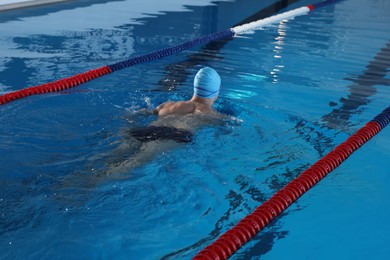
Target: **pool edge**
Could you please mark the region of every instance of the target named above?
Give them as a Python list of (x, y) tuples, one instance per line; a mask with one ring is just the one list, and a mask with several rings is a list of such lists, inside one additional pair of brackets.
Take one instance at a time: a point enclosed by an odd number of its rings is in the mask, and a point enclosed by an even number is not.
[(45, 5), (53, 4), (57, 3), (73, 1), (74, 0), (35, 0), (33, 1), (23, 2), (19, 3), (15, 3), (0, 5), (0, 12), (18, 9), (27, 8)]

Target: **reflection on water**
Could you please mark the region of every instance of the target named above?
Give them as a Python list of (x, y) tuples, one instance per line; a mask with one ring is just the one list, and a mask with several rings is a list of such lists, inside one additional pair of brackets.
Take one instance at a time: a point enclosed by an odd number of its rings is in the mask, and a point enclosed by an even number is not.
[(347, 98), (340, 98), (341, 107), (333, 110), (330, 114), (324, 115), (322, 119), (332, 128), (341, 128), (348, 126), (348, 122), (352, 115), (361, 113), (361, 108), (371, 102), (370, 97), (376, 94), (377, 90), (375, 86), (380, 85), (390, 86), (390, 79), (386, 78), (390, 70), (390, 41), (381, 49), (368, 64), (363, 72), (353, 78), (347, 79), (354, 83), (348, 86), (349, 92)]

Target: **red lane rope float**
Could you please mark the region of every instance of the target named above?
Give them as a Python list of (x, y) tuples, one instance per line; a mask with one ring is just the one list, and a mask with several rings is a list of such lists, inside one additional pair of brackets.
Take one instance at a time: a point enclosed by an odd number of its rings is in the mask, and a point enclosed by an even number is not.
[(257, 208), (250, 214), (244, 218), (235, 226), (223, 234), (214, 242), (198, 253), (193, 259), (196, 260), (215, 260), (226, 259), (237, 251), (240, 247), (251, 239), (268, 224), (300, 197), (344, 161), (355, 151), (369, 140), (390, 123), (390, 106), (345, 141), (314, 164), (276, 193), (267, 201)]
[(75, 75), (71, 77), (40, 85), (33, 87), (26, 88), (21, 90), (5, 94), (0, 97), (0, 105), (19, 99), (29, 96), (33, 95), (60, 91), (74, 87), (75, 87), (86, 82), (99, 77), (107, 74), (113, 71), (107, 66), (99, 68)]

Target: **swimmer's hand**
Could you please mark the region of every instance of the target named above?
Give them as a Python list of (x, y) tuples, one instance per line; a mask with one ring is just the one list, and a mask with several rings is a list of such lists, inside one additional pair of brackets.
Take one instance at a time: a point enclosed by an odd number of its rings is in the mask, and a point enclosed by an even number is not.
[(218, 119), (224, 124), (236, 126), (242, 125), (240, 124), (243, 123), (243, 120), (231, 115), (224, 114), (217, 112)]
[(239, 124), (243, 122), (243, 120), (238, 118), (234, 116), (229, 116), (229, 119), (233, 121), (234, 122)]
[(241, 124), (243, 121), (243, 120), (231, 115), (223, 114), (218, 112), (218, 118), (219, 118), (226, 122), (229, 122), (237, 124)]
[(243, 120), (238, 118), (234, 116), (229, 115), (229, 117), (228, 115), (226, 119), (225, 119), (228, 125), (235, 126), (240, 126), (243, 122)]

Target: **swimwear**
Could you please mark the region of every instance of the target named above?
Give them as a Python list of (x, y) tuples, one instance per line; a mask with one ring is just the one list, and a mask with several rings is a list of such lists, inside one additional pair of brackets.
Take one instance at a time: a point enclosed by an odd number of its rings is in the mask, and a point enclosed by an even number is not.
[(187, 143), (192, 141), (193, 133), (188, 130), (165, 126), (156, 126), (150, 125), (150, 126), (135, 128), (128, 131), (131, 136), (142, 142), (154, 141), (159, 140), (173, 140), (180, 143)]

